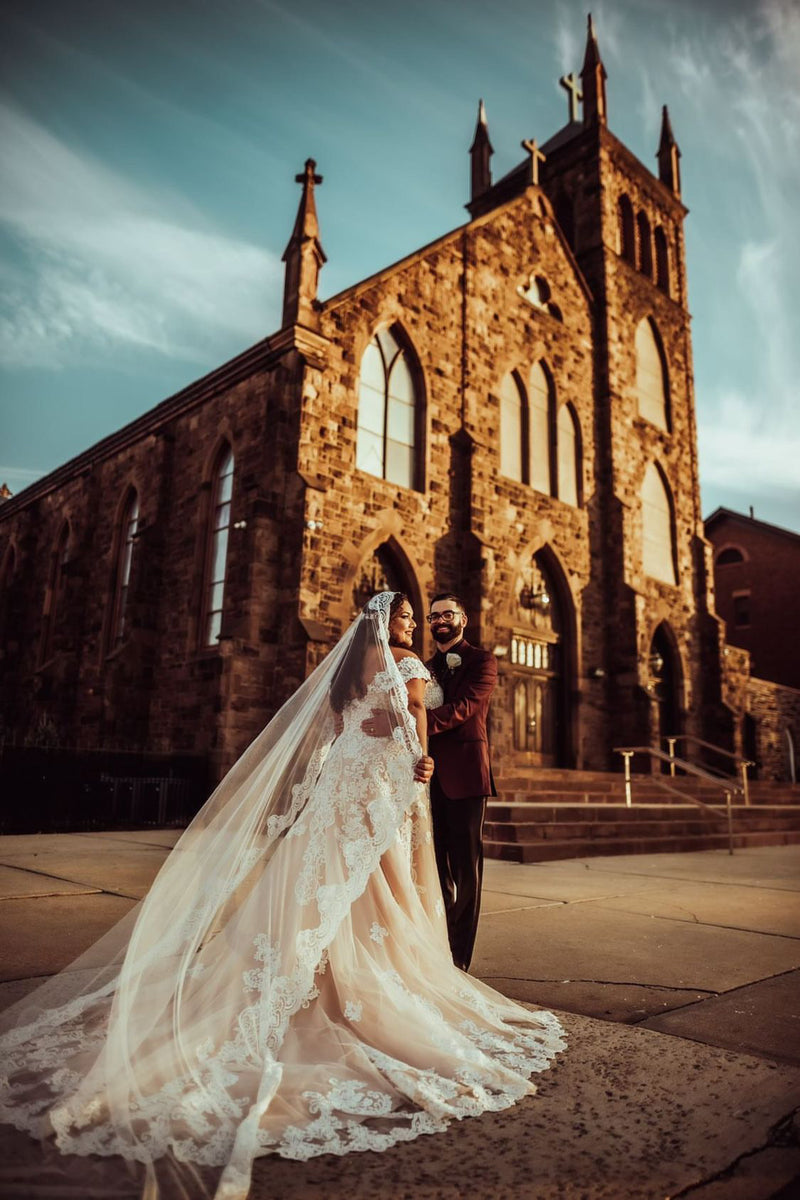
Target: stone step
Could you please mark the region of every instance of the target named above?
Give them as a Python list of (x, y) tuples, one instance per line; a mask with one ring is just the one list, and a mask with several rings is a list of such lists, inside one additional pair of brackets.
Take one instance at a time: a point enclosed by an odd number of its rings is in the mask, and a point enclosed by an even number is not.
[[(539, 803), (544, 804), (574, 801), (587, 804), (616, 803), (625, 800), (624, 781), (617, 780), (612, 784), (607, 784), (600, 788), (583, 786), (557, 787), (551, 784), (527, 781), (525, 786), (509, 787), (504, 780), (497, 784), (497, 799), (509, 803)], [(769, 805), (800, 805), (800, 788), (784, 785), (774, 789), (750, 790), (750, 807), (758, 807)], [(668, 780), (669, 786), (708, 803), (725, 804), (724, 790), (699, 781), (681, 777), (674, 780)], [(632, 794), (635, 803), (652, 803), (665, 802), (666, 792), (649, 781), (633, 785)]]
[[(485, 841), (484, 847), (487, 857), (521, 863), (530, 863), (597, 856), (644, 854), (728, 849), (727, 833), (653, 837), (647, 836), (612, 839), (585, 839), (541, 840), (530, 842)], [(796, 844), (800, 843), (800, 830), (736, 833), (733, 837), (734, 848)]]
[[(631, 837), (704, 836), (708, 833), (726, 832), (726, 821), (699, 817), (695, 819), (635, 821), (560, 821), (556, 823), (512, 823), (487, 821), (484, 834), (487, 840), (499, 842), (532, 842), (542, 840), (558, 841), (579, 838), (594, 841), (614, 841)], [(782, 823), (761, 821), (754, 823), (733, 823), (734, 832), (748, 834), (752, 832), (773, 833), (800, 831), (800, 822)]]
[[(577, 819), (615, 820), (619, 815), (626, 815), (633, 819), (646, 820), (685, 814), (697, 815), (702, 811), (693, 803), (665, 799), (662, 795), (656, 803), (635, 802), (629, 807), (623, 802), (576, 803), (572, 801), (543, 803), (528, 801), (508, 802), (499, 798), (489, 800), (486, 816), (495, 820), (552, 821)], [(777, 819), (786, 820), (800, 819), (800, 805), (769, 805), (747, 806), (740, 803), (731, 805), (733, 817), (749, 820)], [(712, 806), (723, 814), (726, 810), (725, 803), (718, 801)]]

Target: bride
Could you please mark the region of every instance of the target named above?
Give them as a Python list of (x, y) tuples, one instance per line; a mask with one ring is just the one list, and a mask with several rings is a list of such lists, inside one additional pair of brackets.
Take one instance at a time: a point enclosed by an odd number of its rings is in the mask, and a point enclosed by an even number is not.
[[(171, 1196), (183, 1170), (215, 1166), (215, 1200), (243, 1200), (249, 1190), (253, 1159), (270, 1153), (293, 1159), (388, 1147), (445, 1128), (451, 1120), (507, 1107), (536, 1089), (530, 1081), (565, 1045), (553, 1014), (527, 1011), (454, 967), (451, 960), (433, 847), (427, 788), (413, 777), (426, 745), (426, 708), (442, 704), (440, 688), (410, 648), (414, 616), (405, 595), (385, 591), (372, 597), (343, 638), (249, 747), (178, 841), (143, 902), (71, 966), (2, 1015), (0, 1119), (43, 1140), (50, 1163), (83, 1163), (79, 1194)], [(136, 1192), (109, 1189), (109, 1168), (123, 1169), (118, 1157), (140, 1166)], [(378, 707), (389, 711), (393, 737), (366, 737), (360, 725)], [(106, 1171), (94, 1194), (85, 1156), (100, 1156)]]

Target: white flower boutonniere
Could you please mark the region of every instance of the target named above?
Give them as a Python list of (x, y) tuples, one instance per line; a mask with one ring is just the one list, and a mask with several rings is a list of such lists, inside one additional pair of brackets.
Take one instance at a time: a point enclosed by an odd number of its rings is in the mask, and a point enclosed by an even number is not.
[(446, 653), (446, 666), (452, 671), (454, 671), (461, 666), (462, 661), (461, 656), (455, 653)]

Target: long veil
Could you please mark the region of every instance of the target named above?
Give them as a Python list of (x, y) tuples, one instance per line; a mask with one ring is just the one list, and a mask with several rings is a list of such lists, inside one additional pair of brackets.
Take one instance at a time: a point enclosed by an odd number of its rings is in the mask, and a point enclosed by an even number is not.
[[(313, 1000), (336, 929), (399, 832), (405, 811), (421, 791), (412, 781), (412, 763), (421, 751), (408, 709), (406, 688), (388, 646), (390, 592), (373, 598), (329, 654), (242, 755), (177, 842), (144, 900), (74, 963), (0, 1015), (0, 1051), (4, 1064), (0, 1092), (0, 1119), (45, 1140), (54, 1191), (21, 1190), (14, 1195), (137, 1195), (129, 1180), (117, 1174), (118, 1192), (101, 1171), (95, 1186), (86, 1156), (117, 1156), (146, 1165), (150, 1195), (162, 1195), (152, 1164), (170, 1162), (176, 1181), (185, 1162), (187, 1179), (196, 1164), (227, 1164), (217, 1196), (244, 1195), (253, 1157), (269, 1150), (260, 1123), (280, 1085), (284, 1069), (279, 1053), (292, 1017)], [(391, 714), (394, 737), (380, 748), (390, 786), (363, 791), (345, 810), (316, 799), (335, 737), (335, 717), (370, 691), (371, 706), (383, 705)], [(59, 1174), (60, 1157), (79, 1154), (86, 1168), (74, 1178), (74, 1192)], [(206, 1194), (195, 1181), (183, 1188), (193, 1198)]]

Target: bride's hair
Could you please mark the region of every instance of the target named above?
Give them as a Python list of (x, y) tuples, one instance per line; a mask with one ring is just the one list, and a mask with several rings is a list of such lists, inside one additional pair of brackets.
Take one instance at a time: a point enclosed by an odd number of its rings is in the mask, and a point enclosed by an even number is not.
[[(331, 684), (330, 693), (331, 707), (339, 714), (354, 700), (362, 698), (366, 693), (370, 677), (365, 671), (368, 647), (374, 645), (374, 638), (369, 629), (369, 620), (380, 619), (377, 613), (369, 608), (369, 601), (362, 611), (360, 622), (346, 656), (338, 668)], [(390, 621), (408, 599), (406, 593), (396, 592), (390, 604), (388, 617)]]

